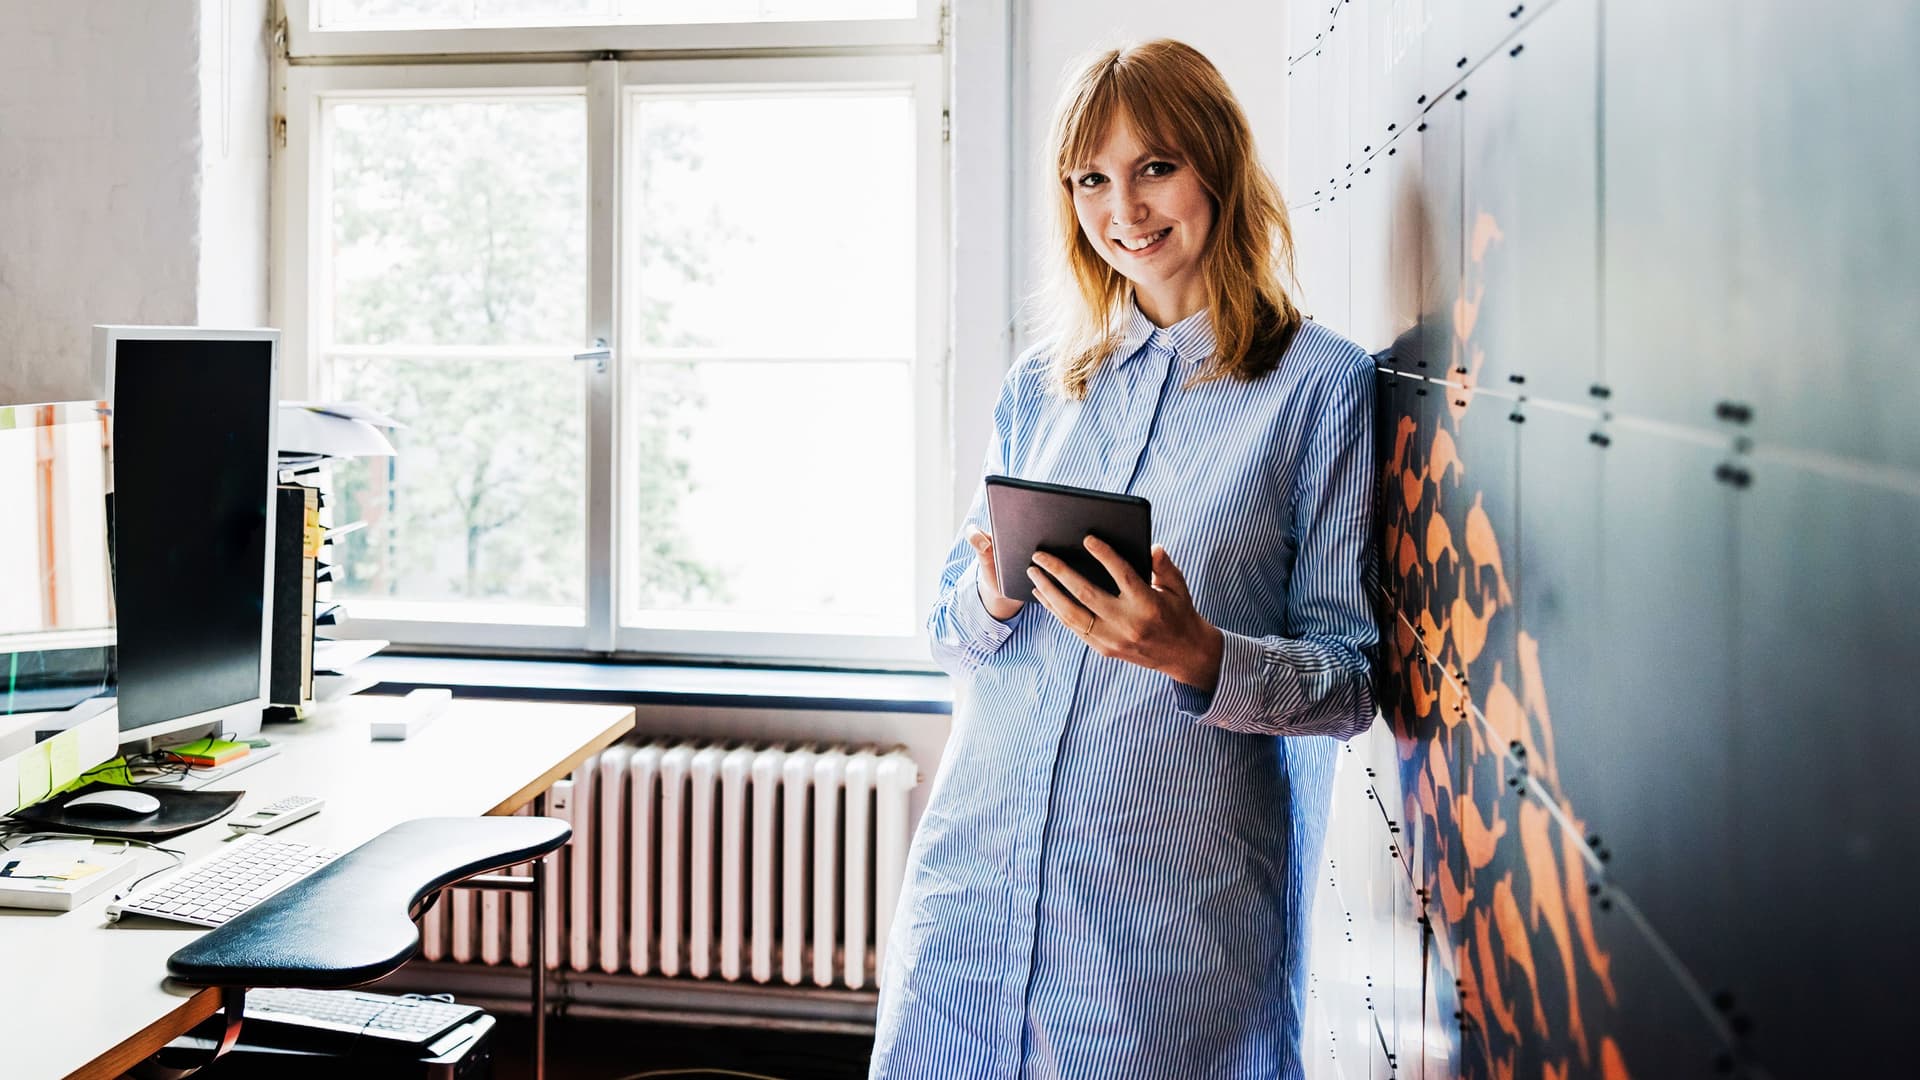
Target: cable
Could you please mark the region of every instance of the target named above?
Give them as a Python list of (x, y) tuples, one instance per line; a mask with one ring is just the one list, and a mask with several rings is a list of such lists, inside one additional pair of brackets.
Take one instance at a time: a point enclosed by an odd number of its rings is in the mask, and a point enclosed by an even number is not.
[(181, 851), (163, 847), (155, 843), (134, 838), (112, 837), (91, 837), (69, 833), (37, 831), (22, 831), (11, 828), (0, 829), (0, 850), (10, 850), (22, 843), (38, 840), (76, 840), (89, 839), (96, 844), (118, 843), (124, 846), (137, 846), (168, 855), (173, 861), (141, 876), (115, 892), (120, 896), (130, 895), (146, 880), (160, 874), (177, 868), (184, 863)]

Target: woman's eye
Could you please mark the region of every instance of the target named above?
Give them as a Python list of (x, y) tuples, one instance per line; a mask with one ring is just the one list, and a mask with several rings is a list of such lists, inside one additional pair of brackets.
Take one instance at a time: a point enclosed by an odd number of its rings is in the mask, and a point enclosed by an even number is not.
[(1164, 161), (1154, 161), (1145, 166), (1144, 171), (1149, 177), (1161, 177), (1169, 175), (1176, 170), (1177, 166), (1170, 162)]
[(1105, 182), (1106, 178), (1103, 174), (1093, 173), (1088, 173), (1079, 178), (1076, 185), (1082, 188), (1093, 188)]

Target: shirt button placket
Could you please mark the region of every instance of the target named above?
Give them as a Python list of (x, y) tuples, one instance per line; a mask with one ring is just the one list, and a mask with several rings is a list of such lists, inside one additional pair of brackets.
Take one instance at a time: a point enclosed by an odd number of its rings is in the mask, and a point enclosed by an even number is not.
[(1135, 473), (1150, 434), (1159, 396), (1158, 389), (1163, 383), (1168, 364), (1173, 360), (1172, 350), (1161, 334), (1156, 333), (1150, 342), (1145, 354), (1136, 360), (1130, 375), (1139, 381), (1141, 391), (1130, 394), (1123, 434), (1116, 452), (1108, 458), (1108, 490), (1125, 491)]

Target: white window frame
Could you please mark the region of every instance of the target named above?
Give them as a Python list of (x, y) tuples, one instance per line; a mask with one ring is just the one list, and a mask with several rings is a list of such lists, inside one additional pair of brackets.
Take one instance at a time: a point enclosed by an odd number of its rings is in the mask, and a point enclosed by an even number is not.
[(561, 21), (522, 26), (326, 30), (313, 25), (319, 0), (282, 0), (287, 56), (297, 60), (340, 58), (412, 57), (435, 55), (484, 56), (666, 52), (725, 52), (802, 49), (889, 50), (941, 46), (941, 5), (933, 0), (916, 0), (912, 17), (889, 19), (752, 22), (569, 25)]
[[(588, 339), (605, 338), (617, 352), (603, 374), (588, 374), (586, 386), (586, 580), (585, 626), (350, 618), (348, 632), (415, 646), (553, 654), (616, 653), (633, 658), (786, 662), (831, 666), (925, 667), (925, 645), (916, 628), (903, 637), (655, 629), (619, 626), (617, 506), (619, 376), (617, 316), (621, 185), (625, 95), (631, 90), (721, 86), (889, 86), (912, 91), (915, 114), (917, 314), (912, 380), (915, 417), (914, 511), (915, 619), (931, 605), (936, 567), (952, 536), (956, 495), (950, 400), (950, 177), (945, 124), (949, 88), (936, 25), (932, 45), (895, 55), (859, 50), (831, 56), (768, 54), (686, 59), (440, 63), (282, 63), (280, 87), (284, 137), (274, 159), (272, 319), (283, 328), (283, 384), (289, 397), (309, 395), (315, 386), (319, 329), (328, 324), (313, 287), (326, 273), (314, 260), (325, 238), (327, 194), (320, 143), (321, 106), (333, 99), (575, 93), (585, 96), (588, 128)], [(850, 23), (728, 25), (728, 31), (827, 26), (845, 29)], [(286, 0), (289, 21), (305, 15), (304, 0)], [(680, 31), (685, 27), (642, 27), (646, 31)], [(425, 47), (424, 39), (408, 38), (407, 47)], [(416, 31), (436, 37), (467, 32)], [(812, 526), (796, 522), (795, 536)]]

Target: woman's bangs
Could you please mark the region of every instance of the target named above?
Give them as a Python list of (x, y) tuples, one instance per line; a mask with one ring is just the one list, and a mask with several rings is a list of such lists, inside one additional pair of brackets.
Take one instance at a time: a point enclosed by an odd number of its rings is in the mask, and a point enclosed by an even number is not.
[(1080, 106), (1066, 118), (1061, 145), (1060, 169), (1063, 181), (1075, 171), (1089, 166), (1102, 149), (1105, 140), (1115, 121), (1124, 121), (1148, 152), (1154, 156), (1186, 159), (1186, 151), (1171, 135), (1177, 126), (1140, 80), (1126, 80), (1124, 70), (1116, 69), (1089, 88)]
[(1102, 80), (1089, 88), (1080, 105), (1066, 117), (1059, 164), (1062, 180), (1067, 179), (1074, 172), (1087, 166), (1097, 154), (1113, 119), (1123, 111), (1110, 80)]
[(1116, 113), (1125, 119), (1142, 146), (1153, 156), (1189, 161), (1189, 151), (1175, 134), (1182, 128), (1172, 113), (1164, 96), (1169, 88), (1161, 87), (1158, 93), (1148, 86), (1145, 78), (1124, 79), (1123, 72), (1116, 72), (1115, 85)]

